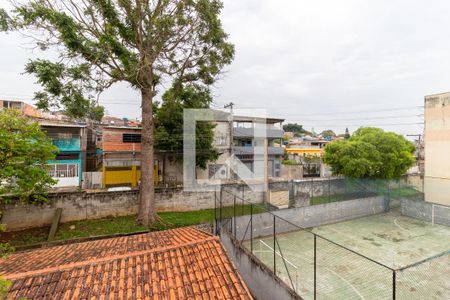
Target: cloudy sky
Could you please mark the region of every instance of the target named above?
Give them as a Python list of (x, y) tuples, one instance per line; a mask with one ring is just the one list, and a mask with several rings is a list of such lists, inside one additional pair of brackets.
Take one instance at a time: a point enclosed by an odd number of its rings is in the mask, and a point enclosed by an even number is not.
[[(360, 126), (377, 126), (404, 134), (416, 134), (422, 131), (423, 95), (450, 91), (450, 28), (448, 21), (450, 2), (445, 0), (365, 0), (314, 0), (226, 0), (222, 17), (224, 26), (236, 48), (236, 57), (221, 81), (215, 85), (215, 107), (221, 107), (232, 100), (238, 108), (251, 108), (266, 109), (271, 116), (285, 118), (287, 122), (298, 122), (319, 132), (323, 129), (330, 128), (341, 134), (348, 126), (352, 131)], [(13, 34), (0, 34), (0, 98), (31, 100), (34, 91), (38, 90), (33, 77), (22, 74), (25, 61), (40, 54), (29, 51), (20, 36)], [(124, 85), (117, 85), (100, 98), (110, 114), (131, 118), (140, 116), (139, 95)], [(5, 6), (6, 0), (0, 0), (0, 5)]]

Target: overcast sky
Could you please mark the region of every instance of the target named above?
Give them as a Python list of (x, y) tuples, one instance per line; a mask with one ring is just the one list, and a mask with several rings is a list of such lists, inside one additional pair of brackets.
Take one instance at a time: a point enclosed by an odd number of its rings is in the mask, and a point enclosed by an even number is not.
[[(226, 0), (222, 18), (225, 29), (230, 35), (230, 39), (236, 46), (236, 57), (223, 78), (215, 87), (215, 108), (231, 101), (235, 103), (237, 108), (250, 108), (267, 109), (269, 116), (285, 118), (287, 122), (297, 122), (318, 132), (325, 128), (332, 128), (338, 133), (344, 132), (346, 126), (353, 130), (360, 126), (377, 125), (383, 128), (405, 134), (422, 133), (422, 117), (423, 95), (450, 91), (450, 28), (448, 21), (450, 10), (450, 0), (422, 0), (327, 0)], [(0, 61), (0, 98), (31, 100), (34, 91), (38, 90), (33, 77), (21, 74), (27, 60), (35, 55), (27, 49), (17, 34), (1, 34)], [(140, 116), (139, 95), (124, 85), (117, 85), (100, 98), (110, 114), (132, 118)], [(0, 0), (3, 7), (7, 1)]]

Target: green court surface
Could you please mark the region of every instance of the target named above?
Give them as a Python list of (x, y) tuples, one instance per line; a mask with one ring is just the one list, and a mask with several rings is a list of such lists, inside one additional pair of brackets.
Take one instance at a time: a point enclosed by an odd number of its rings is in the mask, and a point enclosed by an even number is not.
[[(392, 299), (395, 293), (396, 299), (450, 299), (450, 227), (435, 225), (399, 215), (397, 212), (386, 213), (323, 226), (312, 229), (316, 235), (316, 287), (317, 299)], [(276, 262), (275, 267), (277, 275), (296, 290), (303, 299), (313, 299), (314, 291), (314, 235), (307, 231), (296, 231), (277, 235), (276, 254), (273, 253), (274, 243), (273, 236), (253, 239), (253, 253), (273, 270), (275, 257)], [(326, 238), (360, 254), (360, 255), (327, 241)], [(392, 269), (396, 270), (395, 275), (395, 291), (393, 281), (394, 273)], [(245, 246), (250, 246), (249, 240)]]

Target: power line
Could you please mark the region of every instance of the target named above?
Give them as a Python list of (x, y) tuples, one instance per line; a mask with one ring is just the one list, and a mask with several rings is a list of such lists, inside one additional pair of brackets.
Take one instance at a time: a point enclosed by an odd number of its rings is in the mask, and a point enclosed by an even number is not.
[(316, 115), (345, 115), (349, 114), (370, 113), (380, 112), (393, 111), (399, 111), (404, 110), (419, 109), (423, 109), (423, 106), (410, 106), (406, 107), (401, 107), (391, 108), (381, 109), (363, 110), (357, 111), (337, 112), (331, 112), (319, 113), (301, 114), (303, 115), (292, 114), (286, 113), (288, 114), (282, 114), (285, 116), (304, 117)]
[(362, 120), (370, 120), (383, 119), (402, 118), (406, 118), (421, 117), (424, 115), (422, 114), (412, 114), (408, 115), (400, 115), (388, 116), (372, 117), (352, 118), (329, 119), (302, 119), (302, 121), (310, 122), (314, 122), (333, 121), (343, 121)]
[(311, 126), (322, 127), (330, 127), (328, 128), (336, 127), (340, 128), (353, 127), (374, 127), (393, 126), (399, 126), (418, 125), (422, 125), (425, 123), (421, 122), (417, 122), (413, 123), (402, 123), (382, 124), (351, 124), (345, 125), (325, 124), (313, 124), (315, 125), (307, 124), (302, 124), (302, 126), (313, 127)]

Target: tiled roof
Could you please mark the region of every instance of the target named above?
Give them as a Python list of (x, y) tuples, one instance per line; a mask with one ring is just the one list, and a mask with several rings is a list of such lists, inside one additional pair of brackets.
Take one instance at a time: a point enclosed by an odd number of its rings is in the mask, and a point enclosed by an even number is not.
[(7, 259), (0, 262), (0, 273), (12, 281), (9, 299), (20, 299), (24, 297), (28, 299), (160, 299), (252, 299), (249, 292), (237, 271), (228, 258), (217, 237), (211, 236), (191, 227), (158, 232), (61, 246), (13, 254)]

